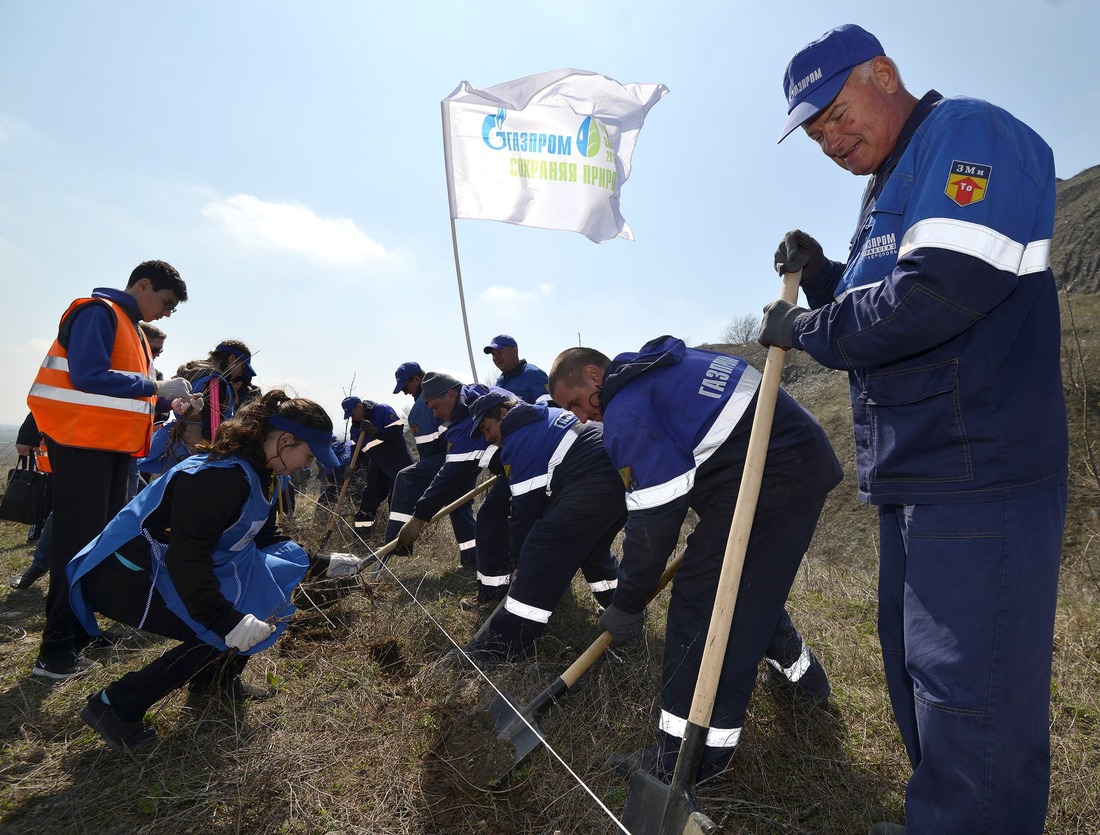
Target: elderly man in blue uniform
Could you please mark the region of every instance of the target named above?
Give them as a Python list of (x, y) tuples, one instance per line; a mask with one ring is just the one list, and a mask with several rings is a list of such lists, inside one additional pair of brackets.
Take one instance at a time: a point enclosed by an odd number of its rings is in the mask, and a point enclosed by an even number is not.
[(360, 435), (365, 435), (356, 466), (366, 471), (366, 481), (354, 521), (355, 528), (370, 528), (373, 524), (378, 507), (389, 498), (398, 473), (413, 463), (405, 440), (404, 423), (393, 408), (386, 404), (349, 396), (341, 402), (345, 420), (352, 420), (349, 437), (357, 445)]
[(574, 414), (541, 402), (533, 405), (516, 401), (512, 396), (493, 392), (478, 397), (470, 407), (473, 436), (483, 436), (486, 442), (501, 448), (501, 462), (508, 477), (511, 496), (509, 517), (510, 555), (515, 572), (504, 606), (493, 616), (486, 633), (466, 647), (472, 658), (481, 662), (529, 659), (558, 601), (579, 569), (601, 608), (610, 605), (617, 585), (617, 564), (609, 548), (627, 519), (622, 481), (604, 449), (602, 425), (597, 422), (580, 423)]
[[(385, 538), (387, 542), (395, 539), (403, 524), (411, 519), (415, 505), (445, 462), (447, 445), (444, 428), (426, 404), (422, 395), (422, 382), (425, 374), (418, 362), (401, 363), (395, 372), (396, 383), (394, 393), (403, 393), (413, 397), (415, 402), (409, 412), (408, 423), (417, 449), (418, 461), (397, 474), (391, 495), (389, 520)], [(476, 526), (472, 501), (451, 512), (450, 521), (459, 550), (461, 569), (476, 571)]]
[[(698, 514), (673, 585), (668, 609), (658, 739), (652, 747), (613, 758), (613, 765), (626, 777), (639, 767), (669, 782), (687, 722), (744, 465), (761, 374), (741, 358), (686, 347), (681, 339), (665, 336), (650, 341), (637, 353), (620, 354), (613, 361), (592, 348), (572, 348), (557, 356), (549, 377), (553, 399), (584, 420), (603, 420), (605, 447), (625, 486), (628, 514), (616, 592), (599, 623), (621, 645), (641, 634), (645, 608), (676, 545), (689, 508)], [(711, 779), (725, 769), (736, 747), (761, 658), (767, 658), (770, 676), (785, 694), (812, 704), (823, 703), (831, 693), (825, 672), (783, 607), (829, 491), (841, 481), (842, 473), (827, 437), (815, 419), (783, 391), (779, 392), (755, 518), (748, 544), (738, 598), (697, 780)]]
[(537, 402), (540, 398), (547, 399), (548, 391), (548, 376), (543, 370), (523, 359), (519, 358), (517, 341), (509, 335), (503, 334), (495, 337), (484, 349), (484, 354), (491, 354), (494, 365), (502, 372), (494, 385), (500, 388), (510, 391), (526, 402), (531, 403)]
[(477, 384), (465, 385), (445, 373), (428, 372), (422, 383), (422, 396), (434, 415), (446, 428), (447, 451), (445, 461), (397, 534), (398, 548), (408, 548), (419, 538), (424, 526), (442, 508), (473, 488), (482, 470), (487, 469), (498, 474), (498, 481), (489, 488), (476, 516), (476, 558), (477, 596), (468, 605), (478, 608), (494, 605), (507, 594), (512, 572), (508, 551), (507, 519), (509, 504), (508, 483), (499, 464), (498, 447), (489, 446), (483, 438), (471, 436), (472, 421), (468, 406), (479, 396), (492, 392), (508, 395), (504, 390)]
[(824, 365), (849, 371), (860, 500), (878, 506), (880, 525), (879, 633), (891, 703), (914, 770), (906, 789), (906, 825), (876, 824), (875, 833), (1042, 833), (1049, 796), (1049, 699), (1056, 596), (1067, 493), (1067, 426), (1060, 370), (1060, 324), (1056, 287), (1048, 261), (1056, 201), (1052, 151), (1035, 132), (995, 105), (969, 98), (944, 98), (933, 90), (918, 99), (908, 91), (877, 38), (856, 25), (831, 30), (793, 57), (784, 80), (789, 116), (780, 139), (801, 126), (831, 159), (856, 175), (872, 175), (846, 263), (830, 261), (814, 239), (800, 230), (787, 233), (775, 256), (780, 272), (799, 270), (810, 311), (779, 301), (768, 306), (760, 335), (764, 344), (804, 350)]

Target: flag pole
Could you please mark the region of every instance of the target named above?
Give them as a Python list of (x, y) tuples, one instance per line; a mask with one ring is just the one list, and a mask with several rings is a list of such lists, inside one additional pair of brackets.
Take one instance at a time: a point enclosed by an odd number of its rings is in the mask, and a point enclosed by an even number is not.
[(450, 222), (457, 280), (459, 298), (465, 336), (472, 374), (472, 383), (478, 383), (478, 378), (470, 334), (465, 303), (459, 254), (457, 244), (457, 239), (455, 219), (451, 217)]
[(479, 383), (472, 345), (465, 302), (455, 220), (455, 203), (453, 191), (450, 136), (448, 129), (448, 120), (449, 102), (445, 100), (441, 102), (442, 127), (445, 169), (449, 200), (449, 212), (451, 232), (459, 299), (465, 338), (469, 357), (472, 376), (471, 383)]

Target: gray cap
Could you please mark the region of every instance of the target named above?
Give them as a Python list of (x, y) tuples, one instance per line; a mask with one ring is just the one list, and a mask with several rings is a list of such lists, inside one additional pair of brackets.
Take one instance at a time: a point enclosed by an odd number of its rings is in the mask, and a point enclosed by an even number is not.
[(461, 387), (461, 382), (455, 378), (444, 373), (428, 372), (421, 381), (421, 394), (425, 402), (438, 397), (450, 390)]

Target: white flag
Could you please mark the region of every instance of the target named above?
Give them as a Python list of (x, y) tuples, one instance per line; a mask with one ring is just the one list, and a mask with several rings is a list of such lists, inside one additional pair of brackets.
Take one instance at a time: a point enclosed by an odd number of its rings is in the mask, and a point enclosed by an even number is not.
[(445, 157), (451, 217), (497, 220), (526, 226), (576, 231), (596, 242), (635, 237), (619, 211), (619, 192), (630, 174), (632, 153), (647, 112), (669, 91), (660, 83), (622, 85), (604, 75), (575, 69), (563, 69), (534, 75), (479, 90), (464, 81), (442, 103)]

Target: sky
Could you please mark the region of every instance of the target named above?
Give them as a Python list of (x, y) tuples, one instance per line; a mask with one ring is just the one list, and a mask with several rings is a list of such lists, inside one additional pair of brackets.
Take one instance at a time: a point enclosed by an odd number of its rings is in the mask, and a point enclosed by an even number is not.
[(835, 166), (800, 131), (776, 144), (787, 111), (782, 78), (792, 54), (833, 26), (854, 21), (877, 35), (911, 91), (976, 96), (1003, 106), (1037, 130), (1052, 145), (1060, 178), (1099, 164), (1100, 89), (1091, 60), (1100, 26), (1100, 4), (1093, 0), (926, 0), (919, 4), (871, 2), (788, 3), (699, 2), (401, 3), (117, 0), (47, 3), (0, 1), (0, 424), (19, 424), (27, 413), (25, 396), (67, 305), (97, 287), (124, 287), (132, 268), (148, 258), (170, 261), (187, 283), (190, 300), (158, 325), (169, 335), (157, 367), (167, 375), (231, 337), (249, 344), (261, 388), (283, 387), (322, 403), (341, 426), (340, 401), (348, 392), (407, 410), (412, 398), (392, 394), (396, 366), (408, 360), (473, 381), (459, 301), (443, 156), (440, 102), (464, 80), (479, 88), (566, 67), (602, 73), (620, 82), (660, 82), (670, 90), (646, 117), (621, 194), (621, 211), (637, 239), (594, 244), (579, 234), (463, 218), (454, 224), (478, 382), (495, 379), (496, 369), (481, 349), (498, 333), (516, 337), (523, 357), (546, 370), (562, 349), (583, 343), (613, 356), (666, 333), (694, 345), (718, 341), (731, 319), (756, 314), (780, 292), (771, 257), (785, 230), (798, 227), (817, 237), (833, 259), (845, 258), (864, 182)]

